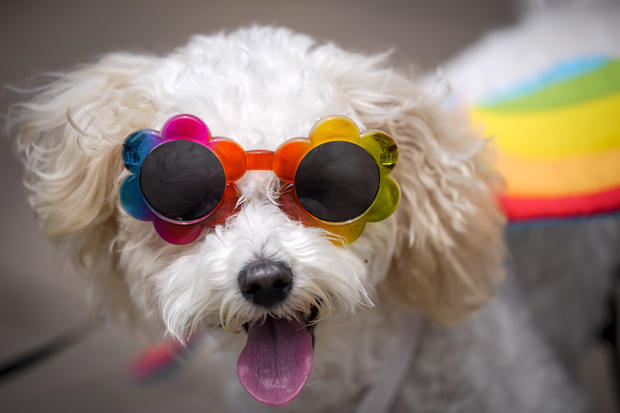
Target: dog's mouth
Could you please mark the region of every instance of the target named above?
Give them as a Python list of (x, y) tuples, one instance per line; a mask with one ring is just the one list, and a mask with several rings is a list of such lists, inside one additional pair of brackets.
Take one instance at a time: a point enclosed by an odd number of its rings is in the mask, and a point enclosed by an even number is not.
[(318, 311), (314, 307), (305, 320), (302, 314), (293, 319), (276, 318), (268, 316), (264, 321), (254, 322), (246, 325), (248, 339), (245, 347), (241, 353), (238, 361), (237, 370), (238, 377), (242, 385), (253, 398), (262, 403), (273, 406), (281, 406), (288, 403), (298, 396), (304, 387), (312, 371), (314, 339), (313, 332)]

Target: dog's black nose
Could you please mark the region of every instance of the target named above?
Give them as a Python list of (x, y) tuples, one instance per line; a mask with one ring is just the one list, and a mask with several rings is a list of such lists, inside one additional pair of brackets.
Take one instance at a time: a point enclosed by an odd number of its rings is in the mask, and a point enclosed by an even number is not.
[(254, 304), (269, 308), (283, 301), (288, 295), (292, 287), (292, 281), (293, 277), (291, 268), (283, 262), (266, 260), (258, 260), (246, 265), (240, 272), (238, 278), (238, 283), (243, 296)]

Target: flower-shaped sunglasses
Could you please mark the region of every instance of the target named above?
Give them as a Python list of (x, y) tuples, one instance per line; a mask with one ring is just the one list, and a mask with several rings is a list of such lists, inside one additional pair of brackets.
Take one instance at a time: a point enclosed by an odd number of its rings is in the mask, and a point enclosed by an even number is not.
[(350, 119), (340, 116), (325, 117), (315, 125), (307, 138), (298, 138), (285, 141), (275, 152), (264, 150), (244, 151), (242, 147), (230, 139), (212, 136), (207, 126), (196, 116), (184, 114), (169, 118), (160, 132), (150, 129), (141, 129), (130, 134), (124, 144), (122, 154), (124, 165), (132, 173), (121, 183), (120, 200), (125, 210), (136, 219), (153, 222), (154, 228), (163, 239), (173, 244), (187, 244), (199, 237), (205, 226), (212, 227), (221, 224), (236, 211), (239, 194), (235, 184), (248, 170), (272, 170), (282, 183), (278, 203), (281, 209), (290, 217), (308, 226), (320, 227), (350, 243), (362, 233), (366, 222), (382, 221), (394, 212), (400, 199), (399, 185), (389, 176), (398, 159), (398, 149), (392, 138), (381, 131), (369, 131), (362, 134)]

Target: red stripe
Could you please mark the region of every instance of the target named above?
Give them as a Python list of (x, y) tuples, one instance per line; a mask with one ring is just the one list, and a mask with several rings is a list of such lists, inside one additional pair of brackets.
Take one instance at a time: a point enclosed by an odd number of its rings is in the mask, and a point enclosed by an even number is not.
[(584, 216), (612, 212), (620, 210), (620, 187), (614, 189), (598, 193), (580, 196), (559, 198), (542, 198), (500, 197), (499, 201), (505, 213), (510, 221), (516, 221), (532, 219), (557, 218), (563, 217), (568, 218), (576, 216)]

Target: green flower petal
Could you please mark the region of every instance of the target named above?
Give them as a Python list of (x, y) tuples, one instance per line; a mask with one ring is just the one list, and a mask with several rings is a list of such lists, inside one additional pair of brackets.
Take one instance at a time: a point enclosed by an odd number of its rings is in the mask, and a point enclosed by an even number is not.
[(369, 222), (376, 222), (388, 218), (396, 209), (400, 200), (400, 189), (398, 184), (389, 176), (383, 177), (379, 192), (375, 201), (370, 209), (362, 218)]

